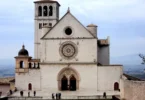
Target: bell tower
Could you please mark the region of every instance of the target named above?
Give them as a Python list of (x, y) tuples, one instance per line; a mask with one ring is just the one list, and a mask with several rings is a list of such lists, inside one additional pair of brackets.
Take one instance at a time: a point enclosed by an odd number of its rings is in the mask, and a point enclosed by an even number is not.
[(34, 58), (36, 59), (40, 59), (41, 55), (41, 41), (40, 41), (43, 35), (42, 30), (42, 29), (44, 26), (48, 26), (52, 28), (59, 20), (59, 9), (60, 5), (57, 1), (53, 0), (38, 0), (40, 1), (36, 1), (34, 2), (35, 6), (35, 13), (34, 17), (35, 23), (34, 40)]

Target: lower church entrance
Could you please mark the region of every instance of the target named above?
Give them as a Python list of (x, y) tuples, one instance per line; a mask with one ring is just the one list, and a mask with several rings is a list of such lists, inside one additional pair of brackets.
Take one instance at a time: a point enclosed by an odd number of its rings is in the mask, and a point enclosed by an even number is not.
[(57, 81), (58, 79), (58, 89), (61, 91), (75, 91), (79, 89), (79, 85), (80, 77), (79, 73), (74, 69), (70, 67), (69, 68), (67, 67), (65, 68), (63, 68), (58, 74)]
[(62, 76), (64, 77), (61, 79), (61, 90), (64, 91), (68, 90), (69, 91), (76, 91), (76, 78), (73, 76), (71, 76), (69, 80), (68, 80), (66, 76)]

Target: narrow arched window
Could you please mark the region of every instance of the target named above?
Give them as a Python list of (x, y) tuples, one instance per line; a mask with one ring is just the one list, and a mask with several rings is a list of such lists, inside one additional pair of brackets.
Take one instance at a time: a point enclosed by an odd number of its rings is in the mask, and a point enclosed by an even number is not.
[(20, 68), (24, 68), (24, 62), (22, 61), (20, 61)]
[(53, 16), (53, 7), (51, 5), (49, 8), (49, 16)]
[(37, 68), (39, 69), (40, 68), (40, 64), (39, 62)]
[(32, 90), (32, 84), (30, 82), (28, 85), (28, 90)]
[(43, 15), (46, 16), (48, 15), (48, 10), (47, 6), (44, 6), (43, 9)]
[(120, 83), (116, 82), (114, 84), (114, 89), (115, 91), (119, 90), (119, 84)]
[(30, 62), (29, 64), (29, 68), (32, 68), (32, 64)]
[(42, 16), (42, 7), (40, 5), (38, 8), (38, 16)]
[(34, 61), (34, 65), (33, 68), (36, 68), (36, 63)]

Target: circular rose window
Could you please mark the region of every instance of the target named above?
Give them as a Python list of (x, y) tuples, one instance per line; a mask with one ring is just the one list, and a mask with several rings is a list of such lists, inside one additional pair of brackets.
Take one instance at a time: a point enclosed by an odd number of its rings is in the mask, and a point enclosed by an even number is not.
[(71, 57), (75, 54), (75, 50), (74, 46), (70, 44), (67, 44), (63, 46), (62, 51), (63, 55), (66, 57)]
[(76, 45), (72, 42), (64, 42), (60, 47), (60, 54), (63, 58), (67, 59), (71, 59), (75, 57), (76, 56), (78, 51)]
[(71, 35), (72, 33), (72, 29), (70, 28), (66, 28), (65, 31), (66, 36), (67, 35)]

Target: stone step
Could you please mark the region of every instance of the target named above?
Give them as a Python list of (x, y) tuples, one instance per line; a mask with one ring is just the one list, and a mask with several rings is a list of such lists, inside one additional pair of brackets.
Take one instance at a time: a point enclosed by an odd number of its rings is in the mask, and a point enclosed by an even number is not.
[[(61, 100), (113, 100), (110, 98), (105, 99), (102, 97), (98, 97), (100, 98), (96, 97), (62, 97)], [(7, 100), (53, 100), (49, 97), (9, 97), (9, 99)], [(55, 100), (56, 100), (56, 99), (55, 98)], [(58, 99), (57, 98), (57, 100), (58, 100)]]

